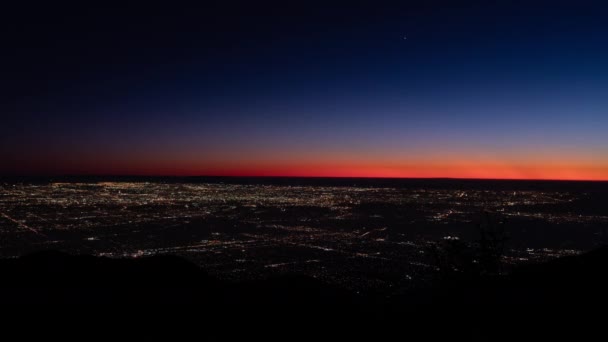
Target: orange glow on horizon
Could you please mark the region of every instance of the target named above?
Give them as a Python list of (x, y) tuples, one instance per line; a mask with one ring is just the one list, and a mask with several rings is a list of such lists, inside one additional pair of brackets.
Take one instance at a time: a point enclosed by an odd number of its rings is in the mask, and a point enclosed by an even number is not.
[(165, 162), (155, 161), (119, 162), (99, 164), (92, 161), (86, 162), (72, 164), (68, 167), (58, 169), (35, 167), (27, 169), (47, 170), (52, 175), (131, 175), (154, 176), (193, 176), (286, 177), (346, 177), (369, 178), (446, 178), (491, 179), (550, 180), (579, 180), (608, 181), (608, 165), (568, 164), (524, 164), (472, 161), (436, 163), (427, 162), (394, 164), (376, 163), (370, 164), (342, 161), (333, 163), (327, 162), (303, 162), (299, 163), (289, 162), (261, 162), (215, 163), (211, 164), (181, 161)]
[(486, 179), (575, 180), (608, 181), (608, 162), (601, 158), (597, 160), (578, 158), (580, 159), (544, 155), (533, 161), (527, 158), (517, 160), (498, 156), (492, 157), (459, 157), (452, 155), (441, 156), (431, 155), (425, 158), (398, 158), (378, 155), (374, 156), (320, 155), (309, 157), (274, 158), (270, 155), (263, 156), (255, 155), (225, 158), (190, 155), (138, 155), (138, 157), (83, 154), (79, 156), (71, 155), (52, 156), (53, 158), (20, 160), (7, 164), (13, 166), (7, 172), (17, 175), (118, 175), (167, 176), (235, 176), (304, 177), (350, 177), (373, 178), (453, 178)]
[(433, 168), (419, 167), (398, 168), (386, 167), (371, 167), (359, 168), (337, 167), (294, 168), (290, 167), (237, 169), (237, 170), (224, 169), (210, 171), (201, 173), (193, 170), (182, 175), (240, 176), (279, 177), (334, 177), (357, 178), (452, 178), (475, 179), (509, 179), (532, 180), (581, 180), (604, 181), (608, 180), (608, 168), (566, 167), (560, 168), (546, 167), (548, 168), (528, 167), (516, 168), (485, 166), (477, 166), (467, 167), (447, 165)]

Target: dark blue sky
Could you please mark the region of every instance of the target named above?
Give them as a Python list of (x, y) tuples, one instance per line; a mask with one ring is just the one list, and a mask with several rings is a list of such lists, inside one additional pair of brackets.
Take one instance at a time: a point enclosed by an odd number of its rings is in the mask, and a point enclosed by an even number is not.
[(4, 126), (0, 143), (1, 173), (92, 173), (337, 175), (608, 179), (608, 26), (608, 5), (598, 1), (498, 1), (302, 2), (298, 5), (284, 2), (220, 2), (195, 8), (175, 6), (94, 7), (89, 5), (16, 8), (6, 13), (2, 26), (5, 35), (1, 109)]

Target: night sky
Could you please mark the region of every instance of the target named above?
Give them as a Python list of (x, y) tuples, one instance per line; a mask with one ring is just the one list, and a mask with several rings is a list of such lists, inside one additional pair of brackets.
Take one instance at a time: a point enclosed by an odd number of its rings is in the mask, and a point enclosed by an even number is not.
[(462, 1), (338, 2), (290, 1), (274, 2), (204, 1), (202, 7), (145, 5), (126, 7), (96, 7), (83, 1), (81, 7), (52, 5), (4, 8), (1, 19), (2, 47), (0, 87), (0, 174), (9, 175), (185, 175), (431, 177), (555, 179), (608, 179), (608, 4), (604, 1)]

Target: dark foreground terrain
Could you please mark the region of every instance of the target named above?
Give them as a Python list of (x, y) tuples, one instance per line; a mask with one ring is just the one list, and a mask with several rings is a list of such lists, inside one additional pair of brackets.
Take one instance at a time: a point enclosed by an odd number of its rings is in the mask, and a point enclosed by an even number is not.
[(353, 340), (410, 340), (437, 337), (483, 340), (567, 337), (579, 338), (605, 334), (608, 275), (608, 248), (604, 247), (582, 255), (562, 258), (538, 265), (521, 266), (507, 277), (482, 277), (474, 275), (456, 275), (423, 290), (409, 290), (398, 296), (386, 296), (348, 292), (306, 277), (278, 277), (262, 281), (234, 283), (218, 280), (208, 275), (196, 265), (178, 257), (160, 256), (129, 259), (116, 259), (88, 256), (73, 256), (56, 252), (41, 252), (13, 259), (0, 260), (1, 287), (0, 294), (4, 315), (13, 314), (30, 328), (52, 321), (56, 329), (72, 329), (76, 326), (94, 327), (94, 331), (123, 333), (125, 328), (138, 334), (163, 332), (173, 336), (194, 336), (198, 339), (263, 339), (289, 340), (299, 338)]

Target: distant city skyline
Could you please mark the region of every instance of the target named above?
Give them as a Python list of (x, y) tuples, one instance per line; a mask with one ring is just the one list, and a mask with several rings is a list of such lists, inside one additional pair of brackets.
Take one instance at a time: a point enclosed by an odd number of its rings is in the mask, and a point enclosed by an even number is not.
[(61, 8), (51, 5), (34, 8), (12, 8), (8, 28), (0, 107), (3, 118), (0, 139), (0, 175), (161, 175), (450, 178), (608, 180), (608, 22), (608, 5), (600, 1), (494, 1), (365, 2), (325, 4), (313, 1), (305, 4), (236, 2), (229, 5), (218, 0), (193, 8), (135, 7)]

